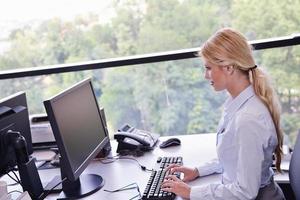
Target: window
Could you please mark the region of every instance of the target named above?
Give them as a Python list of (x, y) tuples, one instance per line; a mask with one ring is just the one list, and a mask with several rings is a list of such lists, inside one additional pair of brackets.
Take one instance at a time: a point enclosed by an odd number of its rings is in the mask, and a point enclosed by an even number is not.
[[(69, 64), (101, 59), (198, 47), (214, 32), (221, 27), (228, 26), (238, 29), (246, 35), (249, 40), (262, 39), (290, 35), (298, 32), (300, 2), (288, 3), (276, 0), (270, 4), (265, 1), (256, 0), (236, 1), (205, 1), (182, 0), (150, 1), (131, 0), (115, 1), (102, 1), (84, 0), (79, 4), (66, 0), (57, 2), (53, 0), (46, 3), (28, 1), (22, 2), (22, 9), (27, 6), (36, 8), (35, 12), (31, 12), (26, 14), (36, 13), (35, 20), (17, 17), (24, 20), (14, 24), (11, 19), (0, 17), (0, 26), (3, 31), (0, 36), (0, 70), (63, 64)], [(201, 61), (197, 58), (173, 61), (88, 71), (74, 72), (60, 74), (5, 80), (0, 81), (1, 96), (5, 96), (24, 89), (28, 94), (30, 113), (37, 113), (44, 112), (42, 101), (54, 94), (91, 75), (100, 102), (105, 108), (111, 132), (126, 122), (138, 127), (162, 134), (170, 135), (214, 132), (221, 113), (220, 107), (226, 94), (215, 94), (204, 79), (201, 70)], [(294, 141), (296, 131), (300, 126), (299, 119), (299, 75), (300, 71), (299, 46), (255, 51), (255, 55), (258, 65), (266, 68), (272, 76), (283, 107), (282, 121), (284, 132)], [(17, 7), (13, 6), (3, 6), (0, 11), (6, 16), (10, 13), (20, 13), (11, 11)], [(47, 18), (43, 17), (44, 4), (54, 15)], [(72, 16), (63, 16), (70, 10), (75, 10)], [(71, 6), (76, 4), (81, 10)], [(104, 11), (108, 12), (103, 16)]]

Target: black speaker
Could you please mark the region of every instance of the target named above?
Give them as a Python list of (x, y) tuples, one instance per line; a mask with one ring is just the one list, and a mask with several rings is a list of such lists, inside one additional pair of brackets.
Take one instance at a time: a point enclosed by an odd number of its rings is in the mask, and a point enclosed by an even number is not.
[(108, 156), (111, 151), (111, 145), (109, 141), (105, 146), (98, 154), (96, 157), (97, 158), (103, 158), (107, 156)]
[[(111, 147), (110, 140), (105, 146), (99, 153), (96, 157), (97, 158), (102, 158), (108, 156), (111, 151)], [(106, 118), (104, 110), (104, 108), (100, 108), (100, 114), (102, 118), (104, 127), (105, 127), (105, 132), (106, 136), (110, 137), (109, 136), (109, 133), (108, 132)]]

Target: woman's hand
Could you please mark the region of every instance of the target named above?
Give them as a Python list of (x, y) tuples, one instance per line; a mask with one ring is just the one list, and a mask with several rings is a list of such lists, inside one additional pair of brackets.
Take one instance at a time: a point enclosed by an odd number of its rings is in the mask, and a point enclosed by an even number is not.
[(164, 182), (162, 183), (161, 187), (163, 191), (175, 193), (177, 195), (187, 199), (190, 198), (190, 193), (191, 189), (190, 186), (185, 183), (174, 175), (170, 175), (166, 177)]
[(191, 181), (195, 179), (199, 176), (198, 170), (195, 168), (190, 168), (175, 164), (171, 164), (173, 165), (168, 166), (166, 170), (170, 170), (170, 174), (172, 174), (176, 172), (184, 173), (182, 174), (184, 175), (182, 181), (187, 182), (187, 181)]

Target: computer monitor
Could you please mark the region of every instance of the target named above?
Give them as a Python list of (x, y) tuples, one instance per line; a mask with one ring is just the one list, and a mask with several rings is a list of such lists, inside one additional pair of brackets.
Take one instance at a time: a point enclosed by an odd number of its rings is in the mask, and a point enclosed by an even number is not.
[[(43, 188), (34, 161), (34, 159), (29, 157), (28, 151), (27, 139), (23, 136), (28, 136), (23, 134), (23, 133), (30, 129), (29, 124), (28, 113), (27, 108), (23, 106), (26, 102), (25, 93), (20, 94), (11, 96), (1, 101), (0, 108), (0, 177), (5, 174), (7, 174), (12, 171), (19, 170), (20, 183), (24, 191), (28, 191), (31, 198), (36, 199), (43, 193)], [(30, 144), (30, 138), (29, 141)]]
[(44, 104), (58, 147), (61, 157), (60, 163), (62, 180), (66, 178), (68, 179), (62, 183), (63, 191), (60, 195), (60, 198), (77, 198), (86, 196), (95, 192), (103, 186), (104, 182), (100, 175), (92, 174), (82, 174), (91, 161), (109, 142), (109, 138), (107, 134), (93, 88), (91, 79), (86, 79), (65, 90), (57, 95), (45, 101)]
[(30, 125), (29, 118), (29, 113), (27, 107), (27, 103), (26, 96), (25, 92), (21, 91), (23, 92), (19, 92), (7, 97), (0, 100), (0, 108), (4, 108), (11, 109), (12, 112), (17, 112), (21, 111), (14, 123), (15, 129), (19, 131), (21, 135), (25, 137), (27, 144), (27, 150), (29, 154), (33, 153), (32, 141)]

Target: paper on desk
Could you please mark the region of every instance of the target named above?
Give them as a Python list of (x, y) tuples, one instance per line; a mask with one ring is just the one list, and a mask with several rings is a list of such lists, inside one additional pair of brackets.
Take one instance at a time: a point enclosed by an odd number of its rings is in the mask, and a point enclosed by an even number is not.
[(53, 160), (53, 159), (56, 155), (56, 153), (50, 150), (41, 150), (33, 152), (32, 156), (36, 158), (36, 161), (49, 161)]

